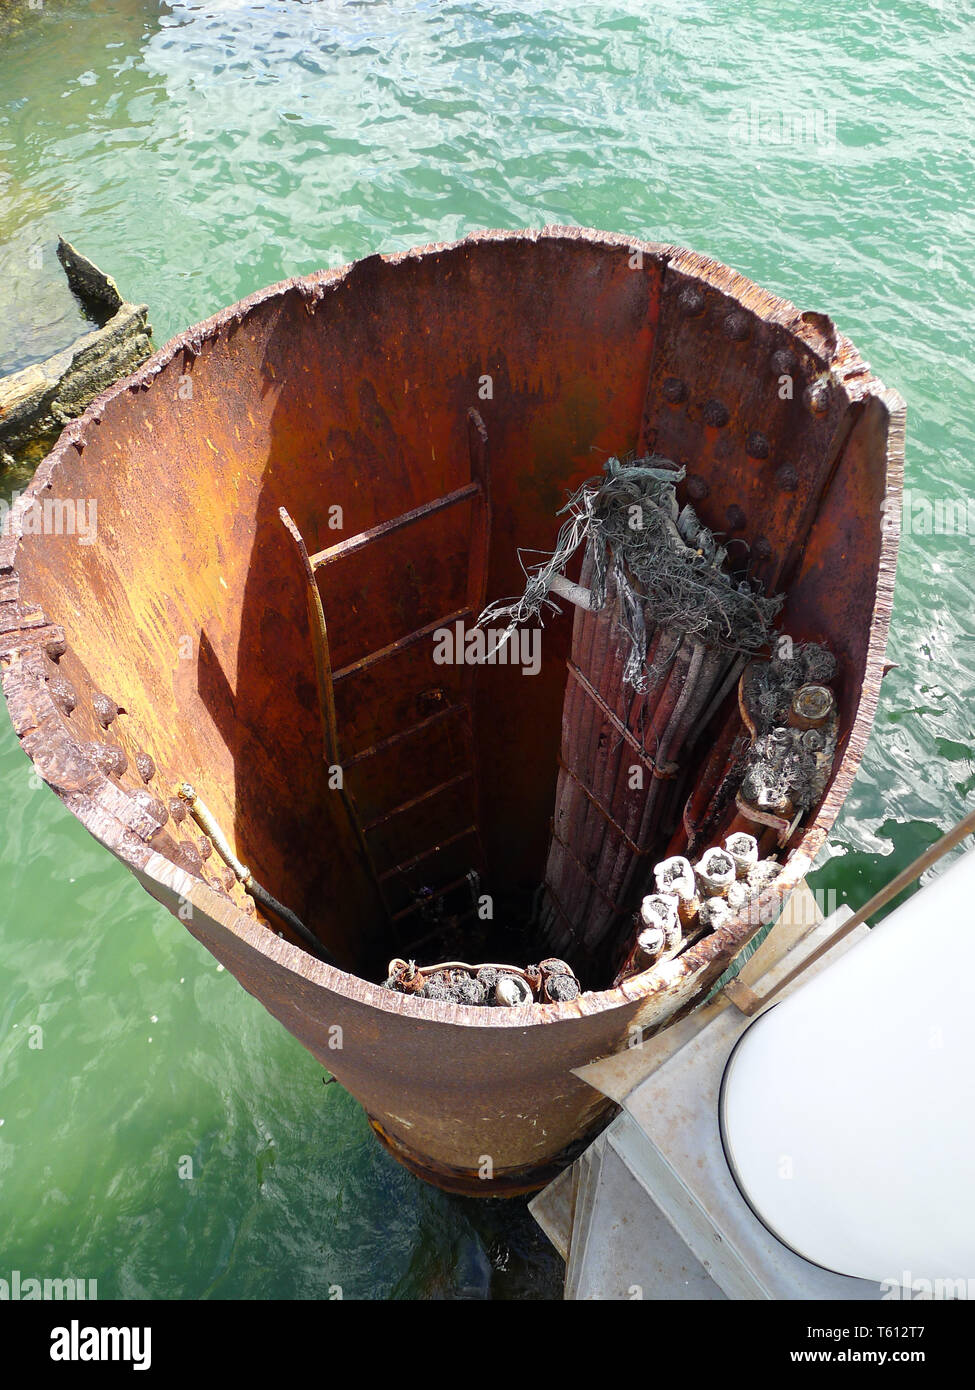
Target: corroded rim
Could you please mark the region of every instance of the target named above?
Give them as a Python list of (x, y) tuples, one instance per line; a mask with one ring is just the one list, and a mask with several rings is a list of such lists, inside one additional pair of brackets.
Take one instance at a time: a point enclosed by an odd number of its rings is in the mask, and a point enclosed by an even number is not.
[[(203, 883), (148, 847), (106, 804), (121, 795), (104, 773), (92, 781), (107, 797), (60, 795), (63, 802), (94, 836), (141, 877), (185, 899), (248, 948), (314, 984), (380, 1010), (424, 1021), (484, 1028), (522, 1028), (530, 1024), (567, 1022), (684, 990), (684, 1008), (715, 981), (758, 928), (758, 921), (774, 920), (783, 899), (809, 871), (854, 781), (876, 712), (892, 607), (899, 525), (883, 527), (869, 642), (859, 702), (844, 753), (820, 809), (786, 862), (778, 881), (759, 898), (754, 920), (730, 923), (668, 961), (611, 989), (586, 993), (572, 1002), (535, 1004), (502, 1010), (424, 1000), (397, 993), (320, 962), (238, 910)], [(784, 327), (802, 342), (832, 381), (845, 390), (851, 402), (873, 397), (882, 400), (889, 413), (886, 483), (896, 523), (903, 482), (905, 402), (875, 378), (850, 341), (837, 332), (825, 314), (806, 314), (719, 262), (682, 248), (589, 229), (549, 226), (537, 231), (483, 231), (454, 242), (436, 243), (376, 258), (393, 265), (489, 242), (567, 240), (638, 251), (739, 301), (765, 323)], [(50, 486), (53, 473), (71, 448), (82, 454), (89, 431), (97, 427), (107, 404), (126, 391), (148, 390), (157, 374), (180, 352), (198, 355), (203, 344), (268, 302), (298, 292), (312, 313), (328, 292), (361, 263), (281, 281), (251, 295), (174, 337), (130, 376), (110, 387), (64, 430), (10, 515), (10, 536), (0, 540), (0, 580), (14, 578), (23, 512)], [(51, 637), (52, 629), (35, 604), (14, 630), (26, 648)], [(2, 683), (19, 739), (26, 741), (13, 707), (12, 686), (22, 656), (15, 654), (3, 668)], [(32, 759), (71, 740), (54, 718), (45, 739), (25, 750)], [(56, 714), (52, 696), (46, 688), (34, 694)]]

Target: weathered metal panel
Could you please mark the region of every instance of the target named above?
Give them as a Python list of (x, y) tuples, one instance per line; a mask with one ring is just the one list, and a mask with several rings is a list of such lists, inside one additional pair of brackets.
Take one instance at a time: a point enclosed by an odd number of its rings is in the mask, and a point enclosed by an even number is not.
[[(825, 320), (802, 314), (707, 258), (664, 246), (633, 243), (611, 234), (556, 228), (537, 233), (488, 233), (271, 287), (181, 335), (67, 428), (12, 516), (14, 536), (0, 542), (0, 671), (14, 727), (39, 771), (81, 821), (173, 911), (181, 895), (195, 905), (189, 929), (360, 1101), (397, 1155), (440, 1185), (484, 1193), (535, 1187), (609, 1116), (608, 1104), (571, 1071), (626, 1046), (634, 1028), (657, 1029), (701, 999), (757, 925), (731, 924), (644, 975), (569, 1003), (506, 1010), (457, 1006), (390, 993), (376, 984), (396, 942), (379, 914), (346, 817), (322, 776), (324, 752), (302, 574), (278, 510), (288, 508), (313, 552), (335, 544), (329, 508), (343, 506), (343, 537), (356, 535), (470, 483), (468, 408), (482, 412), (490, 443), (492, 524), (488, 588), (493, 595), (521, 589), (517, 545), (551, 546), (565, 492), (598, 470), (601, 459), (650, 441), (688, 465), (702, 519), (722, 529), (734, 504), (759, 560), (790, 579), (789, 630), (835, 644), (842, 654), (841, 749), (829, 790), (760, 911), (767, 921), (816, 855), (853, 780), (876, 707), (893, 589), (904, 410)], [(549, 624), (542, 672), (533, 678), (501, 666), (479, 680), (475, 703), (482, 826), (488, 862), (512, 884), (541, 879), (555, 788), (570, 622)], [(342, 608), (329, 608), (329, 565), (320, 580), (328, 611), (364, 654), (417, 626), (416, 615), (464, 580), (464, 564), (418, 548), (399, 576), (334, 589)], [(172, 798), (181, 779), (193, 782), (256, 877), (309, 924), (349, 971), (333, 970), (272, 932)], [(23, 531), (35, 498), (97, 498), (99, 543)], [(384, 734), (382, 676), (373, 668), (366, 712), (353, 731), (356, 750)], [(781, 410), (766, 358), (789, 351), (794, 401)], [(434, 697), (411, 669), (421, 718)], [(689, 286), (703, 298), (700, 314), (680, 310)], [(773, 484), (781, 469), (796, 469), (797, 490)], [(490, 1155), (494, 1182), (477, 1177)]]

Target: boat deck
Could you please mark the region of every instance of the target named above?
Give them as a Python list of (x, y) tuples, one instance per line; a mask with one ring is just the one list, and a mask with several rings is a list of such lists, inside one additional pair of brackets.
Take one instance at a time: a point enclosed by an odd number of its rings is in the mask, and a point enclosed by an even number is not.
[[(718, 1095), (725, 1064), (737, 1040), (751, 1022), (722, 992), (703, 1008), (648, 1042), (579, 1070), (578, 1075), (622, 1106), (621, 1112), (583, 1155), (530, 1203), (531, 1212), (566, 1261), (566, 1300), (680, 1299), (685, 1300), (876, 1300), (883, 1292), (878, 1285), (828, 1272), (794, 1254), (769, 1233), (743, 1200), (727, 1165), (719, 1133)], [(742, 969), (739, 979), (761, 996), (831, 935), (853, 912), (843, 907), (825, 920), (805, 882), (791, 898), (777, 926)], [(869, 932), (863, 924), (808, 970), (807, 979)]]

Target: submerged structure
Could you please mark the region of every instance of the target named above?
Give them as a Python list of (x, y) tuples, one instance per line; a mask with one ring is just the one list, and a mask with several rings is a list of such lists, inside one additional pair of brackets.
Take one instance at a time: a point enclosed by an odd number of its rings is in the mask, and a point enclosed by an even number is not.
[(0, 472), (19, 461), (39, 460), (68, 420), (81, 414), (87, 405), (110, 385), (145, 361), (151, 353), (151, 327), (147, 320), (148, 306), (132, 304), (122, 298), (115, 281), (61, 237), (57, 244), (57, 257), (80, 308), (93, 326), (53, 355), (0, 378)]
[[(572, 1073), (693, 1009), (811, 866), (854, 778), (876, 708), (893, 590), (905, 412), (825, 315), (802, 313), (705, 256), (598, 232), (555, 228), (536, 233), (488, 233), (274, 285), (180, 336), (68, 426), (14, 511), (0, 550), (0, 672), (13, 723), (38, 772), (77, 816), (362, 1103), (380, 1139), (411, 1170), (449, 1190), (492, 1196), (540, 1187), (608, 1121), (612, 1104)], [(692, 561), (727, 576), (707, 583), (769, 601), (762, 632), (724, 643), (652, 620), (663, 600), (631, 553), (600, 576), (596, 548), (584, 544), (549, 571), (543, 626), (509, 613), (541, 567), (518, 551), (557, 552), (561, 509), (615, 459), (620, 469), (662, 470), (654, 495)], [(32, 523), (47, 500), (97, 500), (98, 541), (86, 544)], [(622, 590), (634, 589), (646, 631), (633, 650), (634, 607)], [(480, 642), (488, 616), (507, 639)]]

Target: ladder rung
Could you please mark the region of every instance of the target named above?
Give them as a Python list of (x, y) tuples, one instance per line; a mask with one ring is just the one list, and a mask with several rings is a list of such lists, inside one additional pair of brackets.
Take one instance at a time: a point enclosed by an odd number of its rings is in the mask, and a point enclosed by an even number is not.
[(448, 626), (472, 616), (472, 611), (468, 606), (431, 623), (384, 647), (334, 672), (332, 676), (333, 685), (370, 667), (375, 664), (409, 648), (432, 634), (440, 628)]
[(347, 771), (360, 763), (385, 751), (406, 739), (423, 731), (452, 715), (466, 712), (468, 707), (464, 702), (450, 705), (421, 721), (393, 734), (347, 759), (344, 766)]
[(480, 483), (472, 482), (431, 502), (420, 506), (390, 521), (369, 529), (323, 550), (309, 557), (313, 570), (355, 553), (370, 543), (383, 538), (428, 516), (481, 494)]
[(389, 870), (382, 873), (379, 877), (380, 882), (385, 882), (397, 876), (411, 871), (426, 859), (431, 857), (470, 836), (478, 834), (477, 826), (472, 824), (438, 844)]
[(470, 771), (459, 774), (424, 793), (403, 803), (367, 824), (363, 828), (365, 832), (370, 832), (387, 823), (393, 818), (414, 808), (455, 786), (471, 779), (474, 774)]
[[(442, 898), (469, 882), (467, 874), (450, 882), (442, 888), (435, 890), (435, 898)], [(396, 922), (421, 910), (424, 904), (416, 903), (392, 915), (391, 921)]]

